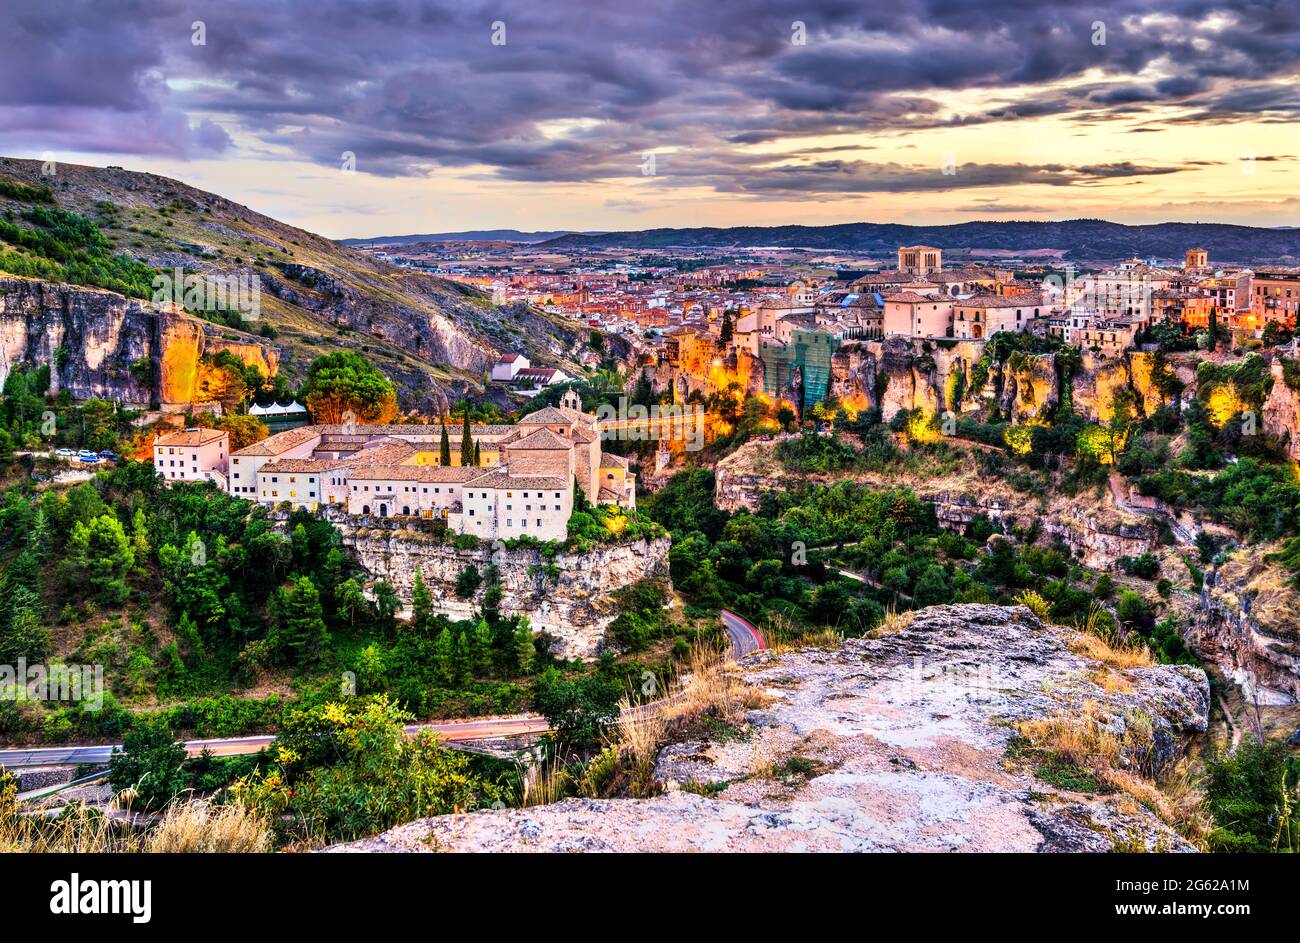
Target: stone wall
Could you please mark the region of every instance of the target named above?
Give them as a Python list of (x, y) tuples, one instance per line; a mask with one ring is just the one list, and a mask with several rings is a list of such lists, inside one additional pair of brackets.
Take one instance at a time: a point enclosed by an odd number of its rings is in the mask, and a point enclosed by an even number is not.
[(552, 637), (551, 651), (558, 657), (592, 659), (601, 653), (605, 629), (618, 613), (612, 594), (645, 578), (668, 580), (668, 538), (597, 546), (586, 553), (557, 553), (552, 564), (535, 548), (493, 549), (487, 544), (471, 549), (458, 549), (437, 537), (431, 524), (360, 518), (360, 527), (336, 519), (344, 536), (344, 544), (370, 576), (390, 583), (408, 606), (416, 569), (421, 570), (439, 611), (454, 619), (468, 618), (479, 609), (485, 588), (481, 587), (472, 599), (462, 599), (455, 594), (455, 581), (468, 566), (475, 566), (482, 575), (490, 564), (498, 568), (503, 592), (501, 611), (506, 615), (527, 615), (535, 631)]

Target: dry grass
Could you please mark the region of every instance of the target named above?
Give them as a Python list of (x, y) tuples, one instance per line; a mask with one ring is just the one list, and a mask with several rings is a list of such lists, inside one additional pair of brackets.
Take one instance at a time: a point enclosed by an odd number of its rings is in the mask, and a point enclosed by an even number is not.
[(885, 614), (884, 618), (880, 624), (865, 635), (869, 638), (879, 638), (885, 635), (897, 633), (910, 627), (915, 615), (914, 611), (907, 611), (900, 613), (891, 607)]
[(1209, 829), (1193, 779), (1185, 766), (1165, 774), (1158, 780), (1152, 777), (1148, 764), (1153, 744), (1153, 731), (1150, 717), (1138, 711), (1126, 716), (1124, 735), (1117, 735), (1106, 727), (1101, 705), (1089, 700), (1078, 713), (1061, 713), (1045, 719), (1019, 722), (1014, 728), (1039, 751), (1050, 754), (1090, 775), (1104, 788), (1120, 794), (1116, 804), (1122, 811), (1135, 811), (1130, 802), (1147, 808), (1161, 820), (1194, 844), (1202, 845)]
[(1111, 694), (1130, 694), (1135, 690), (1135, 686), (1127, 677), (1106, 665), (1102, 665), (1087, 675), (1088, 679), (1099, 686), (1105, 692)]
[(272, 846), (270, 829), (266, 820), (237, 802), (215, 807), (205, 802), (172, 803), (148, 834), (144, 850), (153, 853), (258, 853), (270, 851)]
[(1139, 642), (1128, 643), (1111, 641), (1098, 634), (1083, 632), (1069, 642), (1069, 650), (1083, 657), (1099, 661), (1106, 666), (1119, 669), (1154, 666), (1155, 661), (1146, 645)]
[(520, 807), (524, 808), (552, 804), (570, 795), (574, 786), (573, 776), (563, 765), (554, 760), (538, 767), (524, 777)]
[(1060, 713), (1044, 719), (1018, 722), (1015, 726), (1016, 731), (1039, 749), (1049, 752), (1081, 769), (1110, 769), (1120, 764), (1125, 744), (1118, 737), (1102, 726), (1096, 702), (1086, 702), (1080, 714)]
[(114, 823), (98, 811), (79, 803), (68, 806), (57, 819), (47, 819), (15, 814), (0, 815), (0, 853), (116, 853), (137, 852), (143, 848), (140, 836)]

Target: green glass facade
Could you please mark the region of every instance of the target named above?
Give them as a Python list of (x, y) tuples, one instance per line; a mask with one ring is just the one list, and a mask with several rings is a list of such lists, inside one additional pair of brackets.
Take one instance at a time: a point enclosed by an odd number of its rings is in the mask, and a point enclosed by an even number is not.
[(802, 372), (803, 392), (801, 410), (809, 408), (825, 398), (829, 389), (832, 357), (839, 345), (839, 339), (827, 332), (797, 329), (792, 332), (788, 345), (765, 340), (760, 345), (760, 356), (764, 364), (764, 391), (777, 398), (788, 395), (798, 374)]

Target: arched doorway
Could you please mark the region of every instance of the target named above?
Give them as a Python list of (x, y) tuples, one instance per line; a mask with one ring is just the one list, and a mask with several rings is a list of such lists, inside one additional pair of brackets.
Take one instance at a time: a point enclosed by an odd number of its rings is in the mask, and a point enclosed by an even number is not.
[(410, 511), (409, 506), (403, 506), (402, 512), (403, 516), (409, 516), (411, 512)]
[(369, 505), (364, 505), (362, 509), (363, 515), (370, 515), (371, 510)]
[(379, 516), (382, 518), (386, 518), (388, 515), (388, 509), (386, 504), (381, 503), (379, 507)]
[(981, 323), (972, 324), (972, 336), (976, 339), (983, 339), (983, 327)]

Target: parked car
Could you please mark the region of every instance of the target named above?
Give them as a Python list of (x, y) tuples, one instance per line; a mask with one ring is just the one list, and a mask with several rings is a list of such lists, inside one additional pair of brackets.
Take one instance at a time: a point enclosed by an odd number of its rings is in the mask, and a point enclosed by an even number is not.
[(78, 458), (91, 458), (98, 459), (97, 453), (93, 451), (84, 449), (77, 452)]
[(76, 452), (73, 450), (65, 448), (57, 449), (54, 455), (64, 458), (71, 458), (76, 457)]
[(99, 453), (99, 458), (104, 460), (116, 462), (121, 461), (120, 457), (110, 450), (104, 450)]

